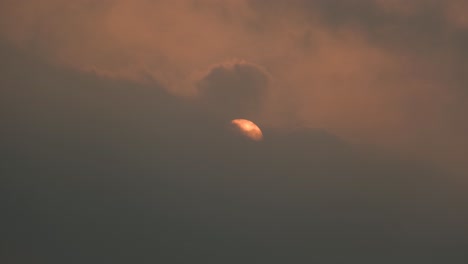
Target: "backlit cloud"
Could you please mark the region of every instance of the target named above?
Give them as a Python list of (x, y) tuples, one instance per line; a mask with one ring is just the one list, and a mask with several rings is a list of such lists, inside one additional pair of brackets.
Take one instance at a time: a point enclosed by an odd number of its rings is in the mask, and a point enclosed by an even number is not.
[[(398, 151), (448, 161), (460, 160), (462, 165), (467, 144), (468, 127), (462, 119), (467, 110), (467, 74), (466, 25), (464, 0), (436, 1), (365, 0), (345, 2), (317, 0), (271, 1), (247, 0), (231, 1), (201, 0), (166, 1), (135, 0), (77, 1), (49, 0), (40, 2), (29, 0), (13, 0), (0, 3), (0, 35), (24, 49), (59, 65), (112, 78), (161, 84), (174, 94), (194, 95), (201, 86), (212, 95), (211, 87), (232, 81), (233, 74), (213, 74), (201, 84), (199, 73), (212, 66), (236, 58), (252, 62), (267, 70), (275, 82), (269, 88), (264, 107), (254, 106), (259, 98), (257, 93), (243, 101), (250, 110), (260, 111), (265, 122), (280, 126), (292, 122), (323, 128), (355, 142), (391, 147)], [(225, 87), (215, 90), (230, 93), (236, 91)], [(228, 98), (239, 98), (232, 94)]]
[(262, 109), (263, 104), (266, 99), (270, 82), (268, 74), (262, 69), (256, 65), (244, 62), (233, 61), (220, 65), (215, 66), (197, 83), (199, 102), (210, 111), (220, 114), (228, 119), (241, 117), (250, 118), (258, 114)]

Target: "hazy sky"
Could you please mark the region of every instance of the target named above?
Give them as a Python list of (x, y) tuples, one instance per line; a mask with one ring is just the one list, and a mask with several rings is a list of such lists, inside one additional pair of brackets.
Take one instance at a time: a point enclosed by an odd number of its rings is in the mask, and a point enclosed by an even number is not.
[[(0, 70), (1, 170), (0, 205), (2, 209), (0, 263), (434, 263), (466, 263), (468, 240), (468, 126), (465, 115), (468, 111), (468, 4), (461, 0), (349, 0), (181, 0), (173, 1), (127, 0), (4, 0), (0, 2)], [(232, 118), (249, 118), (263, 129), (264, 141), (248, 141), (226, 128)]]

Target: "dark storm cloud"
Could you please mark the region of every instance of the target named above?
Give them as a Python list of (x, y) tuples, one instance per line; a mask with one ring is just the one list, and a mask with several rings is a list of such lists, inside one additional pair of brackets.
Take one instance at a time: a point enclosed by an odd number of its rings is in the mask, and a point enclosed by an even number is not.
[(236, 118), (252, 118), (258, 115), (262, 109), (268, 93), (270, 78), (268, 74), (258, 66), (245, 62), (239, 61), (233, 61), (213, 67), (197, 84), (199, 100), (202, 105), (212, 112), (217, 113), (229, 120)]
[[(224, 263), (465, 263), (468, 214), (466, 188), (467, 127), (466, 122), (466, 10), (464, 1), (241, 1), (185, 1), (109, 0), (45, 1), (9, 0), (0, 2), (0, 60), (1, 178), (0, 205), (2, 209), (0, 262), (45, 263), (144, 263), (148, 262), (183, 263), (198, 261)], [(226, 131), (227, 114), (255, 114), (255, 121), (263, 130), (265, 138), (263, 142), (249, 142)], [(236, 57), (252, 63), (221, 63)]]
[(255, 142), (232, 136), (225, 127), (225, 120), (198, 107), (193, 101), (170, 95), (162, 87), (108, 79), (61, 69), (25, 55), (7, 46), (2, 46), (1, 104), (4, 123), (2, 138), (2, 182), (0, 202), (2, 209), (1, 261), (32, 263), (43, 262), (52, 263), (96, 261), (120, 263), (137, 262), (186, 263), (190, 261), (225, 263), (344, 262), (374, 263), (380, 260), (417, 263), (424, 261), (452, 258), (461, 261), (467, 232), (465, 204), (468, 198), (463, 190), (449, 174), (427, 165), (403, 160), (376, 150), (358, 148), (325, 131), (301, 128), (283, 132), (263, 126), (265, 141)]

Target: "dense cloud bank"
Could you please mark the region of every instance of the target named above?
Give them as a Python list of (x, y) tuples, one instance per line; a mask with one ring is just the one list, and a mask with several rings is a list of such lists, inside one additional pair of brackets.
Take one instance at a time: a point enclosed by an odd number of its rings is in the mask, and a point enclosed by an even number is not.
[[(303, 128), (280, 130), (256, 120), (263, 129), (265, 137), (261, 142), (250, 141), (231, 133), (226, 127), (226, 118), (201, 106), (198, 101), (172, 95), (159, 85), (148, 85), (79, 73), (42, 62), (40, 58), (30, 57), (7, 45), (1, 47), (1, 94), (2, 144), (0, 204), (2, 213), (0, 261), (4, 262), (39, 263), (80, 263), (84, 262), (143, 263), (153, 262), (172, 263), (202, 262), (207, 263), (308, 263), (315, 261), (322, 263), (427, 263), (433, 261), (456, 263), (463, 261), (468, 233), (466, 204), (468, 197), (458, 178), (429, 164), (406, 160), (379, 150), (358, 147), (324, 130)], [(234, 73), (221, 67), (208, 75), (220, 75), (230, 79)], [(244, 68), (240, 68), (258, 77), (257, 68)], [(208, 84), (218, 83), (209, 78)]]

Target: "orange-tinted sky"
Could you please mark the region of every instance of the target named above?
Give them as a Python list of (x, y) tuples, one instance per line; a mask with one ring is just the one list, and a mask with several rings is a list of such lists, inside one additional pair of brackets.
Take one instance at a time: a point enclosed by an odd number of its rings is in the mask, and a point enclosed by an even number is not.
[[(464, 117), (467, 96), (465, 75), (467, 20), (464, 13), (464, 1), (429, 1), (365, 0), (344, 3), (325, 1), (185, 0), (179, 1), (117, 0), (95, 1), (87, 0), (69, 1), (51, 0), (39, 2), (21, 0), (1, 2), (1, 36), (27, 50), (65, 67), (90, 72), (113, 78), (144, 82), (162, 83), (169, 91), (184, 95), (196, 93), (199, 81), (213, 67), (240, 60), (260, 67), (272, 79), (262, 97), (261, 117), (263, 122), (273, 125), (287, 126), (300, 124), (325, 129), (357, 143), (378, 144), (404, 152), (448, 162), (453, 166), (461, 166), (466, 162), (467, 126)], [(253, 87), (254, 92), (232, 96), (258, 97)]]

